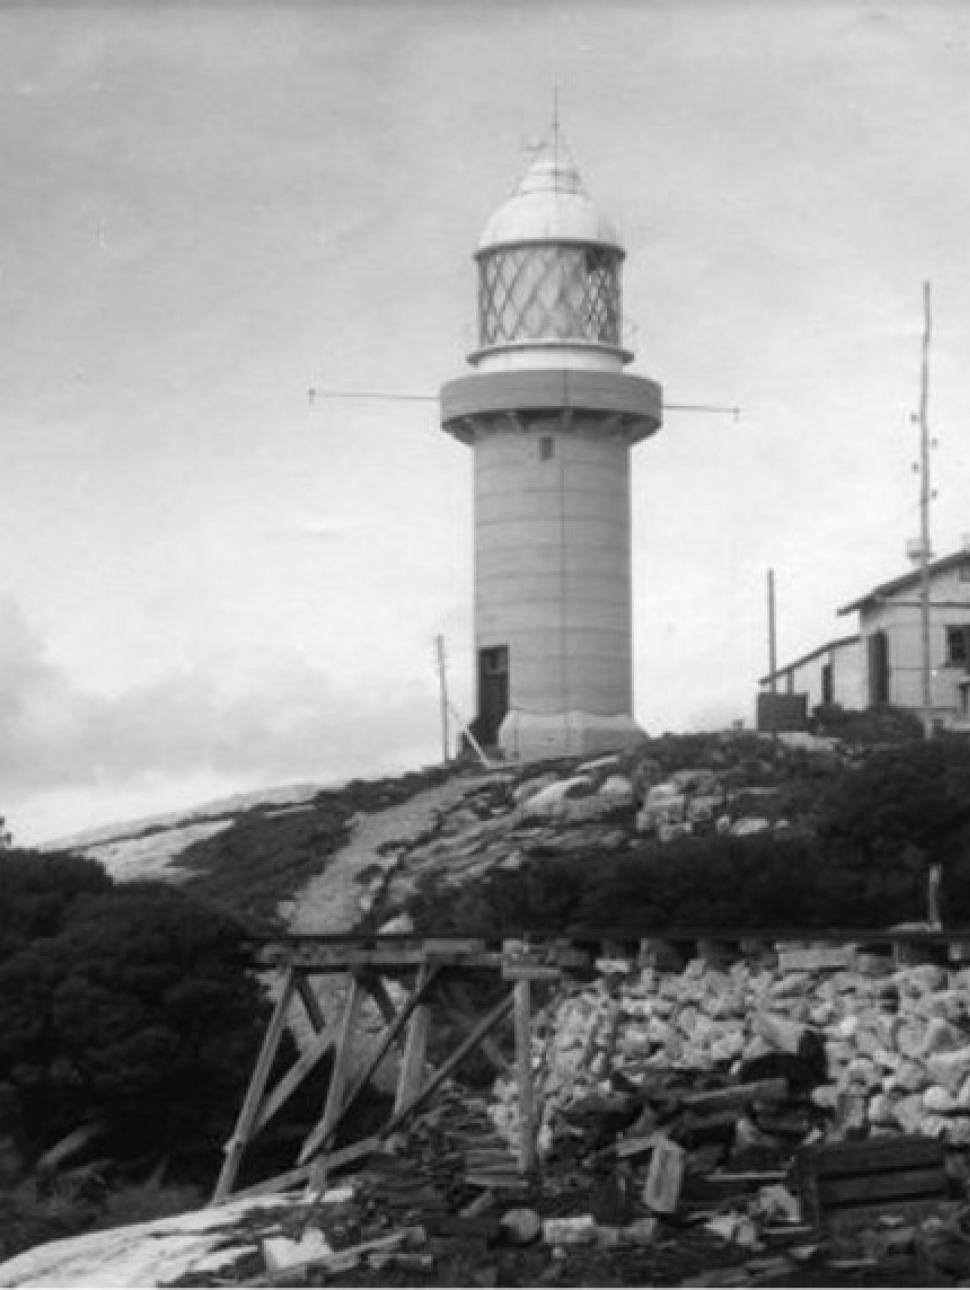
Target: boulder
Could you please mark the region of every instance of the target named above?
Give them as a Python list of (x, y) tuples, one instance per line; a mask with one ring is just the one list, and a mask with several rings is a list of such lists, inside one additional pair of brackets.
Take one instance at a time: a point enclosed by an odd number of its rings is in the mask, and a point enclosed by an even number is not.
[(547, 784), (525, 800), (522, 806), (523, 815), (527, 818), (558, 818), (564, 813), (565, 803), (582, 791), (592, 792), (593, 782), (590, 776), (579, 775)]
[(740, 818), (732, 823), (728, 832), (733, 836), (751, 836), (771, 831), (771, 822), (764, 817), (746, 816)]

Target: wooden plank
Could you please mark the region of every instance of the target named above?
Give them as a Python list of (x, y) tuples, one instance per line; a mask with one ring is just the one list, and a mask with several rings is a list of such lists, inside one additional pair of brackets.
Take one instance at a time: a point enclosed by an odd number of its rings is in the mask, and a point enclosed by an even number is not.
[(303, 1261), (292, 1263), (271, 1272), (249, 1284), (290, 1286), (304, 1283), (308, 1272), (313, 1271), (332, 1274), (354, 1270), (366, 1256), (379, 1252), (394, 1250), (414, 1239), (410, 1229), (402, 1229), (396, 1232)]
[(532, 1073), (531, 1030), (531, 985), (528, 979), (517, 981), (514, 987), (514, 1020), (519, 1128), (519, 1142), (518, 1161), (520, 1173), (527, 1175), (533, 1173), (537, 1166), (537, 1154), (536, 1139), (537, 1131)]
[[(430, 1026), (431, 1012), (429, 1005), (423, 1001), (416, 1006), (409, 1022), (393, 1110), (395, 1114), (415, 1098), (423, 1080), (426, 1060), (427, 1040)], [(430, 970), (426, 963), (419, 971), (426, 976)], [(422, 984), (423, 980), (420, 974), (417, 983)]]
[(342, 1102), (336, 1118), (322, 1141), (323, 1146), (332, 1137), (343, 1118), (367, 1084), (393, 1042), (405, 1027), (414, 1011), (426, 997), (440, 968), (435, 963), (429, 968), (426, 964), (420, 971), (414, 992), (400, 1013), (395, 1013), (393, 1022), (383, 1031), (375, 1050), (359, 1075), (349, 1094)]
[(295, 971), (292, 967), (287, 970), (277, 1002), (268, 1024), (247, 1091), (232, 1135), (225, 1147), (225, 1158), (213, 1195), (213, 1203), (217, 1203), (230, 1194), (246, 1146), (252, 1135), (252, 1127), (258, 1114), (266, 1084), (285, 1028), (287, 1014), (295, 989)]
[(386, 1025), (392, 1025), (397, 1015), (397, 1011), (380, 976), (376, 973), (366, 973), (361, 976), (361, 982), (376, 1004)]
[(872, 1204), (890, 1199), (917, 1200), (927, 1196), (944, 1194), (948, 1188), (945, 1168), (941, 1165), (919, 1169), (907, 1169), (847, 1178), (819, 1178), (818, 1183), (818, 1196), (822, 1208), (841, 1207), (851, 1204)]
[(258, 1133), (278, 1111), (306, 1078), (333, 1047), (338, 1033), (332, 1028), (322, 1032), (318, 1032), (311, 1046), (303, 1053), (264, 1101), (258, 1113), (252, 1129), (251, 1137)]
[(647, 1207), (656, 1213), (673, 1214), (677, 1209), (686, 1166), (686, 1151), (664, 1135), (658, 1134), (644, 1187), (643, 1198)]
[[(442, 983), (438, 994), (450, 1016), (458, 1023), (466, 1034), (471, 1032), (476, 1024), (475, 1010), (463, 983), (450, 979)], [(511, 1064), (500, 1048), (490, 1036), (485, 1035), (480, 1042), (482, 1052), (500, 1074), (506, 1074), (511, 1068)]]
[(385, 1135), (390, 1134), (432, 1094), (448, 1076), (496, 1025), (506, 1017), (513, 1005), (513, 995), (507, 995), (482, 1020), (473, 1032), (438, 1069), (434, 1075), (412, 1099), (396, 1111), (383, 1131)]
[(698, 1113), (716, 1112), (743, 1107), (755, 1101), (785, 1101), (788, 1096), (788, 1083), (785, 1078), (779, 1077), (752, 1082), (694, 1094), (686, 1094), (679, 1099), (685, 1108)]
[(305, 1010), (312, 1029), (315, 1035), (326, 1029), (326, 1019), (313, 988), (304, 972), (298, 972), (296, 979), (296, 989)]
[(908, 1135), (861, 1141), (851, 1141), (800, 1148), (798, 1153), (815, 1171), (820, 1179), (840, 1176), (864, 1174), (889, 1170), (940, 1164), (944, 1158), (944, 1149), (940, 1141), (917, 1135)]
[(502, 965), (502, 979), (511, 982), (522, 980), (546, 984), (557, 984), (562, 981), (563, 974), (560, 968), (539, 963), (505, 961)]
[[(283, 1192), (300, 1186), (308, 1181), (314, 1168), (315, 1162), (310, 1162), (243, 1189), (233, 1194), (233, 1200), (274, 1192)], [(326, 1159), (327, 1170), (331, 1172), (356, 1161), (379, 1150), (383, 1141), (377, 1137), (370, 1137), (328, 1153)]]
[(335, 1123), (340, 1111), (351, 1058), (351, 1036), (361, 996), (361, 987), (356, 977), (351, 976), (337, 1041), (336, 1054), (325, 1106), (322, 1118), (308, 1136), (298, 1158), (298, 1164), (304, 1164), (315, 1154)]

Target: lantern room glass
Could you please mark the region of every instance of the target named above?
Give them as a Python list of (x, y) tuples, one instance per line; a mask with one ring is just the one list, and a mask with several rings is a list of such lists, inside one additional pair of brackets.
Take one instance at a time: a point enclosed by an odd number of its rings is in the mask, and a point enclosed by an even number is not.
[(536, 243), (497, 248), (479, 255), (479, 340), (481, 348), (539, 340), (574, 340), (612, 346), (620, 345), (621, 317), (620, 266), (623, 253), (612, 248), (577, 244)]

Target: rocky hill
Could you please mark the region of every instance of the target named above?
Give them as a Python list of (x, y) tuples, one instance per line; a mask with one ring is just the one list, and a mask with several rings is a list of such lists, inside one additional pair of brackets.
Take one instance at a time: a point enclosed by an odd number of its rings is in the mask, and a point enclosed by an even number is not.
[[(633, 754), (520, 768), (448, 767), (401, 780), (300, 793), (215, 819), (179, 819), (146, 835), (92, 842), (114, 847), (119, 876), (134, 875), (139, 846), (157, 845), (167, 876), (248, 919), (255, 932), (471, 933), (540, 950), (586, 937), (586, 961), (537, 994), (531, 1041), (541, 1108), (539, 1177), (515, 1178), (519, 1098), (510, 1072), (451, 1082), (407, 1132), (311, 1202), (300, 1191), (234, 1203), (201, 1213), (38, 1248), (0, 1267), (1, 1285), (155, 1284), (280, 1284), (294, 1277), (339, 1284), (844, 1284), (879, 1284), (970, 1272), (963, 1231), (970, 1137), (970, 1039), (963, 941), (956, 933), (898, 948), (876, 934), (886, 911), (925, 926), (927, 863), (965, 836), (966, 816), (945, 806), (963, 795), (959, 763), (888, 755), (829, 740), (782, 742), (732, 735), (656, 739)], [(871, 1215), (853, 1237), (838, 1241), (816, 1227), (791, 1168), (799, 1152), (835, 1142), (925, 1141), (940, 1155), (918, 1162), (929, 1209), (882, 1225)], [(819, 937), (800, 941), (740, 936), (736, 912), (781, 911)], [(929, 832), (907, 822), (907, 802), (924, 803), (944, 779)], [(471, 1159), (507, 1160), (486, 1186), (472, 1181)], [(854, 923), (873, 937), (832, 943), (825, 925)], [(872, 781), (892, 784), (892, 820), (867, 795)], [(722, 917), (720, 936), (697, 933), (698, 912)], [(834, 854), (847, 874), (833, 887), (823, 859)], [(959, 865), (947, 869), (958, 912), (963, 901)], [(731, 888), (744, 887), (746, 904), (729, 903)], [(829, 905), (807, 901), (820, 888)]]

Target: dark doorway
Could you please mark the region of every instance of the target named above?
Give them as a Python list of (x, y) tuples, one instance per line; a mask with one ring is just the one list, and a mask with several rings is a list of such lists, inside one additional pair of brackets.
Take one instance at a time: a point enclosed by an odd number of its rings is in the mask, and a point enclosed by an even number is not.
[(822, 666), (821, 673), (821, 703), (828, 705), (833, 703), (834, 696), (833, 669), (830, 661)]
[(879, 630), (868, 637), (867, 647), (868, 653), (868, 686), (870, 706), (889, 703), (889, 674), (888, 639), (884, 631)]
[(499, 729), (509, 707), (509, 647), (502, 645), (479, 650), (478, 689), (479, 702), (475, 733), (480, 742), (487, 746), (497, 745)]

